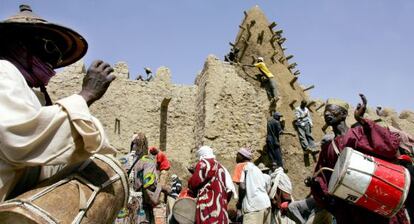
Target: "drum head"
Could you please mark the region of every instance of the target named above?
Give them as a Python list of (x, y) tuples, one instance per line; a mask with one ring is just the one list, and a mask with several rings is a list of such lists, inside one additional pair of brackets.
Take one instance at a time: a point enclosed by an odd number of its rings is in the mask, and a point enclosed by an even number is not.
[(328, 189), (330, 194), (334, 193), (336, 189), (342, 181), (342, 179), (345, 175), (346, 170), (348, 166), (351, 155), (354, 150), (350, 147), (346, 147), (340, 154), (338, 159), (334, 167), (334, 171), (331, 176), (329, 183)]
[(173, 207), (173, 215), (176, 221), (181, 224), (191, 224), (195, 223), (196, 205), (196, 200), (192, 198), (179, 198), (175, 203)]

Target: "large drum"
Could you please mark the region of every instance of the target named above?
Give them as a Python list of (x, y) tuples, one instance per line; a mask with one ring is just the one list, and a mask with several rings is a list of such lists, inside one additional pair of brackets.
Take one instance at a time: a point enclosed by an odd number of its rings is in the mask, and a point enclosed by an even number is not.
[(183, 224), (191, 224), (195, 223), (196, 205), (196, 200), (193, 198), (188, 197), (184, 197), (182, 198), (178, 198), (173, 207), (173, 214), (174, 218), (178, 223)]
[(191, 224), (195, 223), (196, 207), (196, 199), (192, 198), (189, 194), (189, 189), (185, 187), (180, 193), (177, 200), (175, 202), (172, 211), (175, 220), (180, 224)]
[(370, 156), (364, 154), (348, 147), (344, 149), (339, 157), (329, 182), (329, 193), (357, 205), (365, 208), (386, 217), (390, 217), (396, 214), (401, 208), (407, 196), (410, 184), (410, 176), (408, 170), (401, 166), (393, 164), (383, 160)]
[(102, 155), (94, 155), (79, 166), (66, 168), (57, 175), (34, 189), (23, 194), (11, 200), (5, 202), (0, 205), (0, 223), (36, 223), (40, 224), (75, 223), (112, 223), (120, 209), (126, 205), (128, 197), (128, 184), (125, 172), (114, 158)]

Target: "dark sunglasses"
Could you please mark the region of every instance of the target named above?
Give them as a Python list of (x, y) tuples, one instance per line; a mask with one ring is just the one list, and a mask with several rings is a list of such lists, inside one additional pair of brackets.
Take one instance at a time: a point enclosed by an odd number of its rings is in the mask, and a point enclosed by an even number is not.
[(62, 58), (63, 56), (62, 52), (55, 43), (54, 41), (48, 39), (42, 38), (38, 38), (33, 45), (33, 49), (35, 54), (42, 60), (46, 62), (51, 64), (52, 66), (56, 66), (62, 62)]

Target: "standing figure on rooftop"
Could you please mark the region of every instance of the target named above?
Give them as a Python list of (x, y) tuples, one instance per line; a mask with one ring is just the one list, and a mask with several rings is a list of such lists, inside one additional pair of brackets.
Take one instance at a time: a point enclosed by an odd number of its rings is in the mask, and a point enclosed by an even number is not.
[(312, 129), (313, 125), (311, 116), (308, 108), (307, 107), (307, 102), (306, 100), (302, 100), (300, 106), (296, 108), (295, 109), (295, 116), (296, 118), (295, 125), (297, 129), (301, 146), (305, 153), (310, 153), (314, 154), (319, 152), (316, 147), (317, 147), (314, 141), (314, 139), (312, 135)]

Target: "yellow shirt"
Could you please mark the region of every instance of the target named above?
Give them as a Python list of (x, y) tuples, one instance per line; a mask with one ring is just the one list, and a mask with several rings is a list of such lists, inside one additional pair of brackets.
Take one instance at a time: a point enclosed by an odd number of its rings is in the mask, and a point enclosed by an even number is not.
[(269, 78), (273, 78), (274, 77), (273, 75), (267, 67), (265, 63), (263, 62), (258, 62), (260, 63), (255, 63), (254, 66), (256, 67), (262, 72)]
[(45, 168), (55, 165), (70, 164), (85, 160), (94, 153), (107, 154), (112, 154), (117, 152), (109, 143), (101, 123), (91, 115), (84, 99), (79, 95), (73, 95), (58, 101), (52, 106), (42, 106), (35, 94), (27, 84), (23, 76), (17, 68), (8, 61), (0, 60), (0, 184), (0, 202), (2, 202), (20, 178), (25, 167), (42, 165), (41, 179)]

